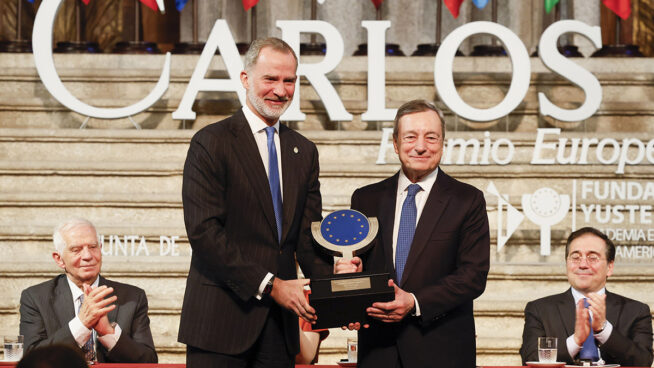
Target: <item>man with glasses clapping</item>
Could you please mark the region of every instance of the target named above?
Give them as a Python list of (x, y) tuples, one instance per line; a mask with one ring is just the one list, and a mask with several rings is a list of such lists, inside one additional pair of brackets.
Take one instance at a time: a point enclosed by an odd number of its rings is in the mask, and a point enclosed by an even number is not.
[(605, 286), (608, 278), (613, 274), (615, 254), (615, 246), (605, 234), (592, 227), (585, 227), (573, 232), (568, 238), (566, 245), (566, 272), (571, 288), (563, 293), (542, 298), (528, 303), (525, 309), (525, 321), (522, 346), (520, 350), (523, 364), (528, 361), (538, 361), (538, 352), (537, 341), (538, 337), (558, 337), (557, 361), (580, 364), (584, 360), (597, 364), (601, 359), (607, 364), (619, 364), (623, 366), (651, 366), (653, 358), (652, 347), (652, 323), (649, 305), (645, 304), (608, 291)]

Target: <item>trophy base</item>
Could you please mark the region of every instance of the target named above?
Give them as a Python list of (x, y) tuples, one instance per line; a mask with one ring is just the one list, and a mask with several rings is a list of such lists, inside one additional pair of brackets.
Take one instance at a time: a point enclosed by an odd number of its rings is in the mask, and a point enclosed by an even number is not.
[(370, 307), (375, 302), (385, 302), (394, 300), (394, 289), (388, 286), (389, 274), (350, 273), (337, 275), (326, 279), (311, 279), (311, 293), (309, 297), (309, 303), (316, 311), (318, 319), (313, 327), (315, 329), (331, 328), (345, 326), (353, 322), (368, 323), (369, 319), (366, 313), (366, 308)]

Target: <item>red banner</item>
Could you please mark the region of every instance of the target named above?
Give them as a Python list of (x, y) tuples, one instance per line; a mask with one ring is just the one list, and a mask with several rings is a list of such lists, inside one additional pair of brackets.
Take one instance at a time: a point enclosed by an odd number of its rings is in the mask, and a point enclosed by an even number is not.
[(156, 0), (141, 0), (139, 1), (153, 10), (153, 11), (157, 11), (159, 10)]
[(631, 0), (602, 0), (603, 4), (621, 18), (625, 20), (630, 16), (631, 12)]
[(380, 8), (383, 1), (384, 0), (371, 0), (374, 5), (376, 9), (379, 9)]
[(257, 4), (259, 0), (242, 0), (242, 3), (245, 11), (247, 11), (253, 7)]
[(446, 6), (452, 14), (455, 19), (459, 16), (459, 11), (460, 7), (464, 0), (443, 0)]

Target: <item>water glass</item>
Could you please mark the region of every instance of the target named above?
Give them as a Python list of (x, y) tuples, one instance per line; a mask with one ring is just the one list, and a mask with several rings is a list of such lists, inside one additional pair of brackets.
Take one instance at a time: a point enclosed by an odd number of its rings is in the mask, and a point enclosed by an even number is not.
[(557, 361), (557, 341), (558, 341), (556, 337), (538, 337), (538, 350), (539, 362), (544, 363), (553, 363)]
[(4, 361), (18, 361), (22, 358), (23, 352), (23, 338), (22, 334), (17, 336), (4, 336)]
[(348, 362), (357, 362), (358, 342), (356, 338), (348, 338), (347, 341), (347, 348)]

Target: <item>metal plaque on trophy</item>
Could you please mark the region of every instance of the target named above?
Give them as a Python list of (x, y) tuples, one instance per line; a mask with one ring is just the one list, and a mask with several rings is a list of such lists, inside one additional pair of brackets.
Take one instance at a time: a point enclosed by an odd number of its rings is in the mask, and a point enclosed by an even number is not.
[[(311, 285), (310, 304), (316, 311), (318, 319), (313, 328), (328, 328), (344, 326), (352, 322), (368, 322), (366, 311), (374, 302), (386, 302), (394, 299), (394, 289), (388, 286), (389, 274), (385, 273), (375, 274), (362, 272), (335, 275), (324, 279), (311, 279)], [(339, 210), (329, 214), (320, 222), (313, 222), (311, 228), (314, 239), (328, 254), (346, 259), (365, 253), (372, 246), (378, 230), (378, 222), (376, 218), (368, 218), (360, 212), (353, 210)]]

